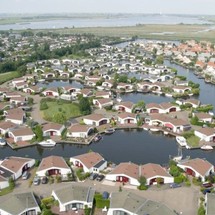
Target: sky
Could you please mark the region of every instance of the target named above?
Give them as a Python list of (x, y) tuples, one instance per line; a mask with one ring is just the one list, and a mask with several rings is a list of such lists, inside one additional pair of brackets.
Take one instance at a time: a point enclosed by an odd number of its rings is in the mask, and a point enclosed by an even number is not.
[(0, 0), (0, 13), (152, 13), (175, 14), (194, 14), (215, 15), (215, 0)]

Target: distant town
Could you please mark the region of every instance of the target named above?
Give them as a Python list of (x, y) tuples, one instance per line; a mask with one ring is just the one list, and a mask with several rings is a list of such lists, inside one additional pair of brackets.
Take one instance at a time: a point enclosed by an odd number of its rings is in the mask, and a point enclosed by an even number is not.
[[(193, 215), (214, 214), (214, 186), (215, 174), (214, 163), (204, 158), (204, 153), (213, 153), (215, 145), (214, 89), (215, 79), (215, 45), (207, 41), (172, 41), (146, 40), (135, 37), (100, 37), (90, 34), (80, 34), (74, 35), (51, 32), (25, 30), (21, 32), (0, 31), (0, 147), (1, 155), (0, 168), (0, 215), (29, 214), (54, 214), (69, 215), (76, 214), (85, 215), (89, 214), (124, 215), (172, 215), (176, 214)], [(124, 162), (117, 163), (90, 148), (92, 143), (101, 144), (102, 140), (124, 129), (130, 132), (143, 132), (142, 142), (147, 141), (143, 138), (145, 132), (155, 135), (165, 136), (166, 140), (173, 138), (178, 148), (178, 154), (167, 157), (167, 165), (150, 162), (133, 163), (129, 156), (125, 156)], [(37, 149), (50, 150), (62, 144), (69, 144), (89, 148), (89, 152), (68, 157), (52, 155), (37, 159)], [(211, 91), (206, 91), (203, 102), (199, 97), (202, 92), (200, 84), (188, 79), (176, 68), (182, 68), (189, 74), (194, 74), (203, 86), (209, 86)], [(32, 148), (35, 156), (17, 156), (17, 153), (27, 148)], [(15, 156), (2, 156), (7, 147), (14, 151)], [(197, 151), (197, 156), (184, 156), (182, 151)], [(148, 100), (138, 100), (138, 95), (149, 96)], [(152, 101), (151, 96), (161, 97), (161, 102)], [(119, 148), (117, 156), (123, 156)], [(111, 154), (111, 148), (107, 148), (108, 153)], [(130, 96), (127, 101), (125, 95)]]

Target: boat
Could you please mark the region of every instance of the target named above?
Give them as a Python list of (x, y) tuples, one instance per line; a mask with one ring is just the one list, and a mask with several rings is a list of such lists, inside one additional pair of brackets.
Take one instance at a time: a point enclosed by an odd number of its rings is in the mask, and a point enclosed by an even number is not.
[(209, 145), (204, 145), (200, 148), (203, 150), (213, 150), (213, 147)]
[(187, 145), (186, 139), (182, 136), (176, 136), (176, 140), (181, 147), (186, 147)]
[(178, 148), (178, 155), (174, 156), (169, 156), (169, 158), (176, 162), (177, 162), (181, 161), (183, 157), (182, 153), (182, 149), (180, 148)]
[(159, 128), (153, 127), (149, 129), (151, 130), (149, 131), (158, 132), (159, 130)]
[(168, 97), (173, 97), (173, 95), (168, 93), (166, 93), (165, 96)]
[(94, 137), (94, 142), (97, 142), (101, 140), (102, 139), (102, 135), (96, 135), (98, 136)]
[(56, 142), (51, 139), (48, 139), (43, 141), (38, 143), (40, 145), (44, 147), (52, 147), (56, 145)]
[(0, 139), (0, 146), (5, 146), (7, 142), (6, 141), (5, 139), (1, 138)]
[(164, 131), (164, 135), (168, 135), (169, 133), (166, 131)]
[(39, 79), (38, 82), (43, 83), (45, 83), (46, 80), (44, 79)]
[(150, 129), (147, 127), (143, 127), (144, 130), (147, 131)]
[(109, 128), (105, 130), (105, 134), (113, 134), (115, 131), (115, 129), (113, 128)]

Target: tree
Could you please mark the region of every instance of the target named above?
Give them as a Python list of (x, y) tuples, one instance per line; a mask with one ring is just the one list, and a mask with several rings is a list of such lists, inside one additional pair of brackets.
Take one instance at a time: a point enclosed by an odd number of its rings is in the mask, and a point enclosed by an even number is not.
[(42, 127), (40, 125), (36, 125), (34, 129), (34, 132), (36, 136), (37, 141), (41, 141), (45, 138), (43, 138), (43, 134)]
[(79, 101), (80, 112), (85, 115), (92, 113), (91, 112), (91, 108), (89, 100), (87, 97), (81, 97)]
[(59, 112), (55, 114), (54, 113), (53, 120), (53, 121), (60, 124), (64, 124), (66, 121), (66, 117), (64, 113), (60, 112)]
[(158, 55), (155, 62), (157, 63), (155, 64), (163, 64), (164, 62), (164, 58), (161, 54), (159, 57)]

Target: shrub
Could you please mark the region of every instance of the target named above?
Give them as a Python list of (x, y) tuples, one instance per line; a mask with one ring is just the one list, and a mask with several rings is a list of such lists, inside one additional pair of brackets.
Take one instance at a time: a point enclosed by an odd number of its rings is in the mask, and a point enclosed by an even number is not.
[(46, 102), (42, 102), (41, 100), (40, 106), (40, 110), (44, 110), (48, 109), (48, 106)]
[(145, 185), (141, 185), (137, 187), (139, 188), (137, 189), (142, 190), (147, 190), (149, 188)]
[(95, 194), (94, 199), (95, 197), (95, 203), (97, 208), (102, 208), (106, 207), (109, 208), (110, 206), (110, 200), (108, 199), (103, 199), (102, 195), (100, 194)]
[(76, 174), (79, 180), (82, 181), (89, 177), (90, 175), (90, 173), (84, 173), (82, 168), (78, 168), (80, 169), (76, 170)]

